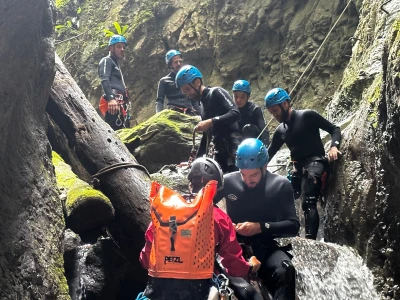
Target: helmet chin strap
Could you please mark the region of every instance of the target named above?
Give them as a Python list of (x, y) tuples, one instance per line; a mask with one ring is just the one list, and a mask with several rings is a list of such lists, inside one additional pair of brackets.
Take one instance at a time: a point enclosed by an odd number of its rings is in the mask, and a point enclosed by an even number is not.
[(200, 94), (201, 86), (200, 84), (199, 89), (195, 89), (197, 88), (191, 83), (188, 84), (197, 92), (197, 93), (200, 98), (201, 96), (201, 92)]
[(282, 121), (284, 124), (284, 125), (286, 129), (287, 120), (288, 122), (289, 112), (289, 108), (286, 110), (285, 111), (282, 103), (280, 104), (279, 105), (282, 111)]

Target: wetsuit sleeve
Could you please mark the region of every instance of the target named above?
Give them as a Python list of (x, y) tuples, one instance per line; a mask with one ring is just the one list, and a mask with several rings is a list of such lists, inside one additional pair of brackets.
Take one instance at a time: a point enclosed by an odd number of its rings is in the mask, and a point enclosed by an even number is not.
[(256, 107), (254, 111), (257, 125), (261, 131), (265, 128), (263, 132), (260, 137), (265, 146), (268, 147), (269, 143), (269, 132), (268, 128), (266, 128), (265, 129), (266, 125), (265, 121), (264, 116), (260, 107)]
[(164, 103), (166, 92), (166, 91), (163, 79), (160, 79), (158, 86), (156, 104), (156, 114), (164, 109)]
[(248, 275), (250, 270), (250, 264), (246, 261), (242, 255), (242, 249), (238, 242), (236, 238), (236, 234), (231, 220), (224, 212), (217, 208), (214, 208), (214, 218), (215, 236), (217, 243), (217, 252), (221, 258), (221, 263), (226, 271), (228, 275), (236, 277), (244, 277)]
[(218, 105), (219, 105), (223, 107), (228, 111), (226, 113), (222, 115), (217, 118), (213, 118), (213, 124), (231, 124), (239, 120), (240, 118), (240, 113), (236, 105), (234, 104), (232, 99), (228, 93), (228, 92), (220, 88), (215, 88), (215, 90), (211, 93), (213, 93), (212, 97), (212, 101), (218, 101)]
[(316, 112), (311, 110), (306, 113), (310, 115), (310, 119), (313, 124), (317, 126), (321, 129), (327, 132), (331, 135), (331, 147), (335, 146), (339, 148), (341, 140), (341, 132), (340, 127), (339, 127), (327, 120), (319, 114)]
[(273, 222), (268, 222), (270, 228), (266, 228), (261, 234), (262, 236), (270, 238), (271, 237), (275, 238), (284, 237), (292, 237), (296, 236), (299, 230), (300, 226), (299, 220), (296, 213), (294, 202), (293, 188), (288, 180), (285, 180), (280, 187), (280, 217), (281, 221)]
[(109, 57), (105, 57), (99, 62), (98, 74), (101, 80), (101, 83), (104, 94), (104, 98), (108, 101), (114, 99), (114, 94), (113, 96), (111, 85), (111, 81), (110, 81), (113, 63)]
[(141, 251), (140, 255), (139, 260), (143, 268), (147, 270), (149, 266), (149, 259), (153, 241), (154, 241), (153, 230), (153, 226), (152, 222), (151, 222), (148, 227), (145, 234), (145, 245)]
[(268, 150), (269, 158), (269, 162), (273, 158), (276, 153), (282, 146), (284, 142), (281, 138), (281, 134), (279, 132), (279, 126), (278, 126), (273, 135), (271, 143), (269, 146)]

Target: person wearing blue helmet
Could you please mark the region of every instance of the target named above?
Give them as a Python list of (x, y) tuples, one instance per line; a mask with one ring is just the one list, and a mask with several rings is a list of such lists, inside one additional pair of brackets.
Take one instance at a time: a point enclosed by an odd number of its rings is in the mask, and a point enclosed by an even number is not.
[(173, 110), (183, 113), (191, 115), (200, 115), (202, 111), (199, 102), (188, 98), (185, 94), (182, 93), (180, 89), (176, 87), (175, 82), (175, 78), (177, 73), (183, 65), (183, 58), (181, 53), (177, 50), (169, 50), (165, 56), (165, 61), (167, 66), (171, 71), (169, 74), (161, 78), (158, 85), (156, 104), (156, 114), (164, 109), (165, 96), (168, 100), (167, 104), (167, 108)]
[(293, 190), (291, 184), (285, 177), (271, 173), (267, 169), (269, 157), (267, 148), (260, 140), (253, 138), (247, 138), (239, 145), (236, 157), (236, 165), (239, 171), (224, 175), (224, 186), (214, 199), (218, 201), (225, 197), (227, 213), (234, 223), (239, 242), (251, 245), (254, 254), (261, 262), (261, 267), (258, 272), (258, 276), (268, 288), (274, 299), (290, 300), (295, 299), (295, 269), (291, 262), (291, 255), (286, 251), (290, 249), (278, 245), (274, 238), (291, 237), (296, 236), (300, 228), (300, 224), (295, 210)]
[(280, 88), (274, 88), (267, 93), (265, 97), (265, 105), (268, 110), (280, 124), (276, 129), (273, 135), (268, 151), (271, 159), (284, 143), (286, 144), (290, 151), (294, 169), (293, 169), (291, 182), (296, 193), (301, 196), (302, 202), (302, 207), (305, 219), (305, 238), (316, 239), (319, 227), (319, 216), (317, 208), (317, 203), (322, 193), (322, 188), (327, 177), (328, 165), (325, 155), (325, 150), (320, 135), (320, 128), (331, 135), (331, 140), (330, 149), (327, 156), (329, 161), (335, 161), (338, 157), (338, 150), (341, 140), (341, 132), (339, 127), (329, 121), (313, 110), (296, 110), (290, 107), (290, 97), (284, 89)]
[(100, 101), (99, 108), (104, 117), (106, 122), (115, 130), (127, 127), (129, 127), (129, 107), (127, 87), (126, 87), (120, 66), (120, 62), (123, 60), (127, 43), (125, 37), (118, 35), (113, 35), (109, 41), (109, 55), (100, 60), (98, 68), (98, 75), (101, 80), (102, 89), (104, 94), (101, 96)]
[(206, 87), (203, 83), (203, 77), (200, 71), (195, 67), (190, 65), (186, 65), (179, 70), (175, 79), (176, 85), (186, 95), (190, 98), (201, 102), (203, 106), (204, 112), (203, 120), (198, 123), (195, 127), (195, 131), (199, 132), (203, 132), (203, 135), (200, 146), (197, 152), (197, 158), (206, 154), (208, 145), (207, 141), (211, 140), (207, 132), (212, 136), (212, 141), (214, 144), (214, 150), (215, 158), (222, 168), (224, 172), (230, 172), (236, 170), (234, 159), (237, 148), (240, 142), (240, 135), (237, 121), (240, 119), (240, 112), (227, 91), (220, 87)]
[[(239, 128), (242, 135), (243, 139), (251, 137), (256, 138), (260, 135), (261, 132), (266, 126), (265, 120), (261, 108), (249, 101), (251, 93), (251, 87), (249, 82), (245, 80), (238, 80), (234, 82), (232, 89), (233, 97), (235, 102), (240, 112), (241, 118), (238, 122)], [(267, 147), (269, 143), (269, 132), (267, 128), (262, 132), (261, 139)]]

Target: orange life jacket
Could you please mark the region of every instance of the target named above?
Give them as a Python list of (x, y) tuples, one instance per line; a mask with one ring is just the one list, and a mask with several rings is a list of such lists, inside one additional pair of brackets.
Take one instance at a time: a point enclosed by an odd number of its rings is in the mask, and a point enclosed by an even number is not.
[(153, 277), (162, 278), (191, 279), (203, 279), (212, 278), (214, 264), (215, 250), (214, 233), (213, 204), (212, 200), (217, 190), (217, 181), (210, 181), (197, 195), (193, 201), (189, 203), (180, 195), (176, 192), (153, 181), (150, 194), (151, 208), (151, 214), (154, 230), (154, 239), (150, 255), (149, 268), (149, 275)]

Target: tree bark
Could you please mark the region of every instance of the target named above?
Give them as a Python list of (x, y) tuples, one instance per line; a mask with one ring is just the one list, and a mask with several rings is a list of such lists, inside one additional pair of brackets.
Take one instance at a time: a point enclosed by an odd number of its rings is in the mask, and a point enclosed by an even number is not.
[(0, 0), (0, 59), (1, 63), (0, 82), (0, 97), (2, 105), (0, 112), (0, 282), (0, 299), (35, 299), (62, 300), (70, 299), (63, 266), (62, 234), (65, 227), (62, 210), (62, 205), (58, 198), (53, 168), (51, 161), (51, 151), (45, 132), (45, 108), (54, 75), (54, 66), (53, 29), (51, 3), (47, 0)]
[[(57, 55), (56, 57), (56, 73), (46, 110), (68, 139), (68, 143), (74, 150), (86, 170), (92, 175), (96, 173), (102, 168), (119, 163), (138, 163), (107, 123), (102, 120), (75, 82)], [(114, 238), (123, 246), (128, 248), (130, 259), (137, 261), (140, 250), (144, 243), (144, 233), (150, 221), (148, 200), (150, 184), (149, 176), (144, 171), (134, 168), (124, 168), (106, 174), (99, 177), (101, 190), (111, 201), (115, 209), (115, 221), (112, 227), (116, 228)]]

